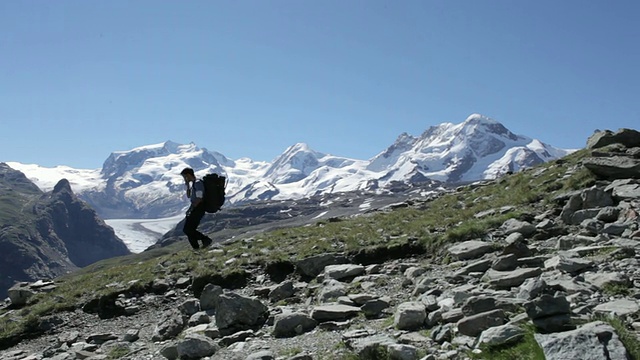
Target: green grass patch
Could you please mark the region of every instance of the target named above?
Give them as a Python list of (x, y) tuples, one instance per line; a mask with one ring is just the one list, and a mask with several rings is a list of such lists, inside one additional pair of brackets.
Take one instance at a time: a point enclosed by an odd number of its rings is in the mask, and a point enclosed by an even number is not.
[(115, 347), (111, 349), (107, 355), (107, 359), (119, 359), (127, 355), (130, 351), (129, 347), (123, 346), (115, 346)]
[(612, 296), (629, 296), (631, 292), (630, 291), (630, 285), (626, 284), (620, 284), (608, 283), (603, 286), (602, 291), (604, 294)]

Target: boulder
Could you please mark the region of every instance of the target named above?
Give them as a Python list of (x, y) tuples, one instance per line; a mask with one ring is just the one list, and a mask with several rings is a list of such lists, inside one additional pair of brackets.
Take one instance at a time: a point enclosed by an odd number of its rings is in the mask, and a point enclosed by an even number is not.
[(609, 325), (599, 321), (583, 325), (583, 326), (577, 329), (569, 331), (550, 334), (535, 334), (535, 338), (542, 349), (546, 360), (551, 360), (586, 359), (595, 360), (625, 360), (629, 359), (626, 349), (620, 340), (615, 330)]
[(476, 258), (493, 251), (493, 244), (487, 242), (476, 240), (470, 240), (452, 246), (448, 248), (449, 253), (460, 260), (464, 260)]
[(292, 337), (313, 330), (317, 325), (317, 321), (305, 314), (301, 313), (288, 313), (286, 314), (280, 314), (275, 316), (273, 334), (276, 337)]
[(587, 149), (598, 149), (613, 144), (621, 144), (629, 148), (636, 147), (640, 147), (640, 132), (632, 129), (621, 128), (615, 133), (610, 130), (598, 131), (591, 135), (587, 140)]
[(421, 302), (406, 302), (399, 305), (394, 316), (394, 326), (400, 330), (414, 330), (423, 326), (427, 316), (425, 305)]
[(215, 317), (217, 325), (223, 335), (226, 333), (231, 333), (242, 330), (247, 330), (256, 327), (262, 326), (267, 320), (269, 313), (268, 308), (259, 300), (247, 297), (234, 293), (226, 293), (219, 296)]

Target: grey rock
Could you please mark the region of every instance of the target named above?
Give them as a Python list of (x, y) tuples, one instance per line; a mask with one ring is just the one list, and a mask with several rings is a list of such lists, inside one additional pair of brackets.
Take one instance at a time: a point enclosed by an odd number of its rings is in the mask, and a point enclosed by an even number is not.
[(629, 283), (629, 279), (623, 274), (618, 272), (599, 272), (597, 273), (589, 272), (584, 274), (584, 278), (586, 282), (591, 284), (601, 289), (609, 285), (625, 285)]
[(573, 235), (567, 235), (559, 238), (557, 244), (557, 250), (571, 250), (580, 245), (592, 245), (598, 240), (592, 237)]
[(243, 342), (250, 338), (254, 337), (255, 335), (254, 331), (250, 330), (241, 330), (243, 331), (238, 331), (223, 337), (217, 343), (222, 346), (229, 346), (236, 343)]
[(426, 311), (430, 312), (433, 311), (437, 310), (439, 307), (437, 298), (433, 295), (429, 295), (425, 294), (421, 296), (420, 296), (418, 300), (422, 302), (425, 305)]
[(527, 300), (531, 300), (542, 294), (545, 289), (547, 285), (544, 279), (539, 277), (533, 278), (526, 279), (520, 287), (517, 297), (521, 299)]
[(211, 339), (205, 336), (197, 334), (187, 334), (185, 338), (177, 342), (177, 352), (179, 358), (192, 358), (197, 359), (213, 355), (219, 350), (219, 346)]
[(358, 306), (361, 306), (370, 301), (378, 298), (378, 296), (373, 294), (349, 294), (348, 297), (352, 302)]
[(423, 326), (427, 316), (425, 305), (421, 302), (406, 302), (399, 305), (395, 313), (394, 320), (394, 326), (400, 330), (414, 330)]
[(602, 229), (600, 233), (607, 234), (617, 236), (622, 236), (625, 232), (626, 231), (630, 229), (630, 225), (628, 224), (612, 223), (608, 224), (605, 224)]
[(296, 263), (296, 271), (304, 277), (315, 278), (324, 270), (326, 266), (330, 265), (339, 264), (343, 264), (348, 262), (347, 258), (343, 256), (332, 254), (320, 254), (322, 255), (312, 256), (301, 260)]
[(123, 337), (123, 340), (127, 342), (134, 342), (138, 340), (140, 331), (139, 329), (130, 329), (128, 330), (127, 330)]
[(87, 343), (92, 344), (103, 344), (111, 340), (115, 340), (119, 337), (111, 333), (95, 333), (97, 334), (92, 334), (87, 337)]
[(537, 329), (542, 332), (553, 332), (565, 330), (571, 327), (570, 304), (565, 297), (560, 296), (556, 297), (548, 295), (543, 295), (535, 299), (524, 304), (525, 309), (527, 314), (532, 320)]
[(301, 313), (290, 313), (286, 314), (282, 314), (276, 315), (274, 323), (273, 335), (276, 337), (292, 337), (313, 330), (317, 325), (317, 321), (305, 314)]
[(474, 296), (467, 299), (462, 307), (462, 311), (465, 316), (470, 316), (485, 312), (496, 309), (496, 299), (485, 295), (481, 295), (479, 296)]
[(258, 352), (248, 355), (245, 360), (274, 360), (275, 356), (271, 351), (267, 350), (263, 350)]
[(453, 338), (454, 331), (453, 330), (453, 324), (448, 323), (443, 325), (439, 325), (433, 328), (430, 333), (430, 337), (439, 344), (442, 344), (446, 342), (451, 342)]
[(203, 324), (207, 324), (211, 322), (210, 316), (205, 312), (201, 311), (194, 314), (189, 318), (188, 323), (189, 326), (194, 326)]
[(207, 284), (203, 289), (200, 296), (200, 306), (202, 310), (215, 310), (216, 306), (219, 299), (219, 296), (223, 294), (223, 290), (220, 286), (212, 284)]
[(294, 296), (295, 292), (293, 281), (287, 280), (275, 286), (269, 293), (269, 299), (274, 302), (277, 302)]
[(154, 329), (152, 337), (152, 341), (161, 341), (171, 339), (176, 337), (182, 330), (186, 324), (181, 314), (177, 311), (171, 311), (164, 314), (163, 319), (158, 323)]
[(365, 270), (364, 266), (359, 265), (347, 264), (341, 264), (339, 265), (329, 265), (324, 268), (325, 279), (331, 279), (340, 280), (353, 278), (360, 275), (364, 274)]
[(507, 220), (502, 224), (500, 228), (504, 233), (508, 235), (514, 233), (519, 233), (526, 237), (531, 235), (536, 232), (536, 228), (531, 223), (511, 218)]
[(355, 316), (360, 313), (361, 309), (360, 308), (351, 306), (337, 304), (335, 305), (326, 305), (318, 306), (314, 307), (311, 313), (311, 317), (315, 320), (319, 322), (334, 321), (339, 321), (348, 319)]
[(597, 305), (593, 310), (598, 313), (614, 314), (618, 316), (624, 316), (636, 314), (640, 311), (640, 306), (637, 300), (624, 299), (620, 299)]
[(538, 255), (540, 256), (525, 257), (519, 258), (518, 261), (518, 267), (529, 268), (542, 268), (544, 267), (544, 263), (548, 258), (547, 256), (543, 255)]
[(536, 229), (541, 230), (547, 230), (551, 229), (556, 225), (554, 221), (550, 219), (543, 219), (541, 222), (536, 225)]
[(506, 239), (507, 246), (503, 250), (502, 255), (514, 255), (518, 258), (530, 257), (533, 253), (531, 249), (526, 244), (524, 236), (521, 233), (517, 232), (509, 235)]
[(381, 298), (377, 299), (373, 299), (368, 301), (360, 307), (364, 315), (368, 318), (377, 318), (381, 316), (384, 310), (390, 307), (390, 300), (386, 298)]
[(456, 272), (456, 276), (459, 276), (466, 275), (473, 272), (484, 272), (490, 268), (492, 263), (492, 259), (483, 259), (485, 260), (480, 260), (469, 264), (465, 266)]
[(632, 200), (640, 198), (640, 183), (636, 180), (625, 179), (627, 180), (616, 180), (607, 188), (611, 188), (612, 192), (612, 197), (619, 201)]
[(594, 219), (584, 219), (580, 224), (580, 225), (587, 233), (592, 235), (596, 235), (601, 233), (604, 227), (604, 223), (598, 220)]
[(587, 220), (591, 220), (596, 218), (599, 212), (599, 208), (594, 208), (590, 209), (585, 209), (576, 211), (571, 217), (570, 225), (571, 224), (576, 225), (580, 225), (586, 221)]
[(200, 303), (198, 299), (188, 299), (181, 303), (178, 307), (182, 314), (187, 315), (185, 316), (189, 317), (200, 311)]
[(331, 279), (324, 282), (322, 287), (319, 292), (318, 296), (318, 300), (321, 304), (329, 301), (333, 299), (336, 299), (342, 296), (347, 296), (347, 289), (345, 284), (339, 281)]
[(37, 292), (28, 287), (28, 283), (19, 283), (11, 287), (8, 291), (8, 295), (12, 305), (17, 306), (22, 306), (26, 304), (29, 298), (30, 298), (36, 294)]
[(563, 314), (571, 314), (570, 304), (566, 298), (561, 296), (555, 297), (545, 294), (536, 299), (535, 299), (524, 304), (525, 309), (528, 315), (533, 320), (549, 316)]
[(628, 355), (626, 349), (620, 340), (615, 330), (610, 326), (602, 322), (599, 321), (587, 324), (575, 330), (551, 334), (535, 334), (535, 339), (543, 350), (546, 360), (552, 360), (584, 359), (597, 360), (628, 360)]
[(347, 342), (347, 346), (351, 348), (357, 354), (360, 359), (373, 359), (377, 358), (380, 348), (387, 350), (388, 346), (396, 344), (396, 341), (389, 337), (385, 335), (375, 335), (362, 338), (358, 338)]
[(391, 344), (387, 346), (387, 352), (390, 359), (399, 360), (414, 360), (418, 359), (418, 350), (415, 346), (402, 344)]
[(492, 244), (487, 242), (476, 240), (469, 240), (452, 246), (448, 248), (448, 252), (453, 256), (459, 259), (464, 260), (476, 258), (494, 250)]
[[(443, 319), (443, 315), (444, 311), (440, 309), (438, 309), (438, 310), (430, 312), (427, 314), (427, 318), (425, 323), (428, 327), (432, 327), (439, 323)], [(459, 311), (459, 316), (457, 319), (450, 321), (452, 322), (457, 321), (461, 318), (463, 317), (462, 311), (460, 309)]]
[(498, 288), (510, 288), (515, 286), (519, 286), (528, 278), (537, 277), (542, 273), (542, 269), (538, 268), (524, 268), (506, 272), (496, 271), (491, 269), (486, 272), (483, 280), (487, 282), (492, 286)]
[(435, 281), (435, 279), (428, 277), (426, 277), (419, 280), (413, 292), (413, 296), (418, 296), (428, 291), (433, 285)]
[(237, 331), (249, 329), (253, 327), (262, 326), (267, 320), (269, 312), (267, 307), (263, 303), (256, 299), (249, 298), (235, 293), (226, 293), (219, 296), (215, 317), (217, 325), (223, 335)]
[(620, 209), (616, 207), (610, 206), (606, 206), (608, 207), (601, 208), (598, 213), (596, 217), (596, 219), (597, 219), (606, 223), (608, 223), (613, 222), (617, 220), (620, 213)]
[(414, 266), (413, 266), (404, 271), (404, 276), (409, 279), (414, 280), (428, 271), (428, 269), (424, 267)]
[[(450, 323), (457, 322), (463, 318), (464, 316), (462, 309), (458, 308), (456, 308), (442, 313), (440, 316), (443, 323)], [(432, 313), (428, 314), (431, 315)]]
[(77, 342), (80, 337), (80, 333), (77, 331), (68, 331), (70, 332), (65, 332), (61, 334), (58, 338), (58, 342), (62, 344), (66, 344), (66, 345), (70, 346), (74, 343)]
[(499, 346), (516, 343), (524, 337), (525, 331), (521, 328), (517, 326), (509, 324), (491, 327), (483, 331), (478, 341), (477, 346), (483, 345), (492, 346)]
[(505, 324), (506, 320), (505, 313), (501, 309), (497, 309), (486, 312), (466, 317), (458, 321), (457, 326), (460, 333), (465, 335), (474, 337), (480, 335), (485, 330), (491, 327), (498, 326)]
[(583, 190), (581, 194), (582, 202), (582, 209), (597, 209), (599, 213), (599, 208), (610, 206), (614, 204), (613, 200), (610, 193), (604, 189), (596, 186)]
[(518, 256), (514, 253), (500, 256), (491, 263), (491, 268), (497, 271), (510, 271), (516, 269), (518, 262)]
[(597, 131), (588, 138), (586, 143), (587, 149), (596, 149), (608, 146), (614, 144), (621, 144), (628, 148), (636, 147), (640, 147), (640, 133), (636, 130), (622, 128), (615, 132), (609, 130)]
[(593, 266), (593, 262), (588, 260), (577, 258), (567, 258), (563, 256), (557, 255), (545, 261), (545, 268), (550, 269), (554, 269), (571, 274), (576, 274), (580, 272)]
[(606, 179), (617, 179), (640, 178), (640, 160), (624, 156), (613, 156), (615, 157), (599, 158), (587, 158), (583, 160), (583, 165), (596, 176)]

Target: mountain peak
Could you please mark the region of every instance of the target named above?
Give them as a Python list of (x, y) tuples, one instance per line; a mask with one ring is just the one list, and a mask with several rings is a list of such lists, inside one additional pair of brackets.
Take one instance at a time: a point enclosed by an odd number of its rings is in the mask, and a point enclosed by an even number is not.
[(168, 140), (163, 143), (163, 148), (167, 150), (170, 153), (176, 153), (181, 145), (181, 144), (174, 142), (170, 140)]
[(72, 191), (70, 184), (68, 180), (63, 178), (55, 185), (52, 192), (55, 194), (58, 193), (62, 192), (66, 192), (71, 193)]
[(477, 113), (472, 113), (474, 114), (469, 115), (463, 124), (500, 124), (499, 122), (491, 118), (481, 114)]
[(460, 126), (462, 133), (471, 136), (471, 135), (484, 137), (487, 135), (497, 135), (513, 141), (518, 141), (519, 137), (510, 131), (501, 123), (489, 117), (475, 113), (469, 116)]
[(292, 145), (284, 152), (287, 153), (306, 152), (313, 152), (313, 151), (309, 146), (307, 143), (302, 142)]

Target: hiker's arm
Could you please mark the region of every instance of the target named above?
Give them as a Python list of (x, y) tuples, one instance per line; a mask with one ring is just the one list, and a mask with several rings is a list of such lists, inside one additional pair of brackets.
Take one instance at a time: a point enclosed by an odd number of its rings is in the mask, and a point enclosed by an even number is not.
[(192, 185), (191, 191), (195, 192), (194, 200), (192, 202), (192, 207), (194, 208), (201, 204), (203, 200), (204, 194), (204, 185), (200, 182), (194, 182), (193, 187)]

